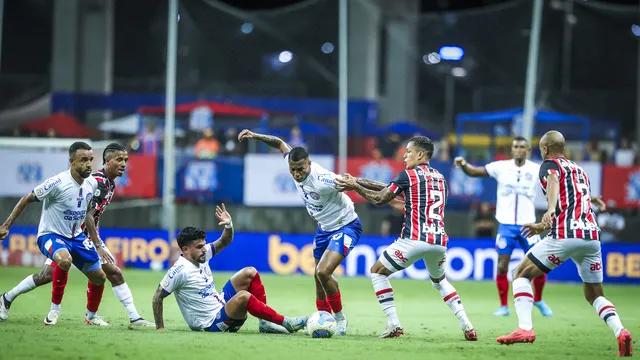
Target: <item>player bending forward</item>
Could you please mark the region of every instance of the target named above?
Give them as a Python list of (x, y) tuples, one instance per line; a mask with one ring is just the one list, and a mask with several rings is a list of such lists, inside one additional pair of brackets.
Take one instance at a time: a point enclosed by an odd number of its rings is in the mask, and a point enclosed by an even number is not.
[(248, 313), (260, 319), (260, 332), (268, 332), (293, 333), (305, 327), (308, 317), (288, 318), (278, 313), (266, 304), (266, 293), (257, 270), (252, 267), (247, 267), (234, 274), (223, 288), (221, 293), (217, 292), (208, 261), (231, 243), (233, 238), (232, 218), (222, 203), (222, 207), (216, 207), (216, 216), (225, 228), (220, 238), (210, 244), (205, 241), (206, 233), (202, 230), (191, 227), (184, 228), (177, 237), (177, 243), (183, 253), (160, 283), (153, 298), (153, 309), (157, 331), (164, 330), (163, 311), (163, 299), (173, 292), (183, 317), (191, 329), (195, 331), (224, 332), (237, 332), (246, 320)]
[(257, 134), (245, 129), (238, 136), (239, 141), (250, 139), (258, 140), (281, 151), (288, 165), (289, 171), (295, 181), (297, 189), (311, 217), (318, 222), (318, 228), (314, 240), (314, 247), (313, 254), (315, 261), (316, 307), (319, 311), (333, 312), (336, 320), (338, 329), (337, 334), (345, 336), (347, 328), (347, 319), (342, 310), (341, 295), (337, 281), (333, 276), (334, 271), (355, 246), (358, 242), (362, 233), (362, 227), (352, 201), (347, 195), (340, 192), (336, 189), (334, 182), (336, 174), (311, 161), (307, 150), (301, 147), (291, 148), (287, 143), (276, 137), (268, 135)]
[[(536, 339), (531, 316), (533, 301), (531, 279), (551, 271), (568, 259), (576, 263), (583, 285), (585, 298), (594, 308), (599, 317), (611, 328), (617, 338), (619, 356), (632, 356), (632, 335), (623, 326), (612, 303), (603, 296), (603, 270), (599, 229), (592, 210), (589, 178), (586, 173), (580, 166), (564, 157), (565, 139), (559, 131), (549, 131), (540, 140), (540, 150), (544, 160), (539, 173), (539, 179), (548, 201), (548, 209), (540, 223), (525, 224), (522, 229), (523, 236), (529, 237), (550, 228), (549, 235), (531, 249), (515, 271), (513, 283), (514, 302), (520, 327), (511, 334), (499, 337), (497, 341), (502, 344), (525, 343), (533, 343)], [(605, 208), (601, 199), (593, 198), (600, 208)]]
[(458, 318), (466, 340), (477, 341), (477, 334), (468, 318), (456, 289), (448, 282), (445, 276), (446, 248), (448, 240), (443, 221), (448, 190), (445, 177), (428, 164), (435, 148), (429, 137), (419, 136), (410, 139), (405, 150), (404, 161), (406, 169), (397, 175), (387, 187), (379, 191), (366, 189), (348, 174), (336, 180), (338, 187), (345, 190), (354, 190), (367, 200), (378, 206), (389, 203), (399, 194), (404, 193), (405, 203), (405, 221), (400, 238), (386, 249), (371, 269), (372, 284), (379, 302), (387, 318), (387, 327), (379, 337), (384, 338), (398, 337), (404, 333), (396, 311), (392, 287), (388, 278), (391, 274), (405, 269), (420, 259), (424, 259), (434, 288), (439, 291), (444, 301)]
[[(91, 168), (94, 156), (91, 148), (88, 144), (81, 142), (74, 142), (69, 149), (70, 169), (48, 179), (20, 200), (0, 229), (0, 241), (8, 235), (10, 226), (23, 211), (27, 205), (36, 201), (43, 201), (41, 218), (39, 223), (37, 243), (42, 253), (54, 262), (63, 271), (65, 280), (72, 263), (89, 278), (88, 306), (93, 310), (88, 316), (95, 315), (99, 305), (106, 276), (102, 269), (99, 254), (108, 261), (113, 261), (103, 249), (94, 247), (96, 240), (90, 241), (83, 231), (82, 227), (88, 210), (92, 208), (92, 198), (98, 187), (96, 179), (91, 176)], [(6, 320), (8, 307), (5, 296), (2, 296), (1, 313)], [(56, 319), (45, 318), (45, 325), (50, 320), (55, 324)]]
[[(537, 182), (536, 178), (539, 171), (539, 165), (526, 159), (530, 149), (527, 139), (517, 136), (512, 143), (511, 151), (513, 159), (492, 162), (482, 167), (475, 167), (471, 165), (462, 157), (457, 157), (454, 161), (455, 165), (460, 167), (466, 175), (473, 177), (493, 177), (498, 183), (497, 195), (496, 220), (500, 223), (496, 240), (496, 246), (498, 254), (498, 260), (496, 282), (501, 305), (493, 315), (498, 316), (506, 316), (510, 315), (508, 304), (509, 282), (507, 276), (509, 264), (514, 249), (518, 244), (525, 253), (539, 240), (539, 235), (527, 239), (520, 234), (521, 225), (536, 222), (534, 198), (535, 200)], [(552, 310), (542, 299), (542, 294), (546, 278), (546, 273), (533, 279), (534, 293), (534, 304), (541, 312), (543, 316), (552, 316)]]
[[(115, 190), (115, 179), (123, 175), (128, 161), (127, 149), (123, 145), (116, 143), (111, 143), (103, 150), (103, 168), (92, 174), (93, 178), (97, 181), (98, 188), (93, 197), (93, 204), (89, 210), (83, 227), (85, 235), (92, 239), (101, 256), (105, 260), (102, 264), (102, 268), (112, 285), (113, 292), (128, 312), (130, 321), (130, 327), (139, 326), (155, 326), (151, 322), (144, 320), (139, 314), (133, 302), (133, 296), (123, 276), (122, 272), (114, 262), (112, 255), (100, 238), (97, 230), (100, 218), (112, 200)], [(61, 309), (61, 303), (67, 281), (68, 274), (48, 258), (40, 273), (31, 275), (26, 278), (15, 287), (0, 297), (0, 321), (7, 320), (9, 308), (18, 296), (53, 281), (52, 292), (52, 302), (50, 311), (44, 321), (46, 325), (56, 325)], [(87, 290), (88, 297), (87, 310), (84, 323), (89, 325), (108, 326), (109, 324), (96, 314), (99, 302), (90, 301), (99, 292), (101, 296), (103, 290), (89, 282)]]

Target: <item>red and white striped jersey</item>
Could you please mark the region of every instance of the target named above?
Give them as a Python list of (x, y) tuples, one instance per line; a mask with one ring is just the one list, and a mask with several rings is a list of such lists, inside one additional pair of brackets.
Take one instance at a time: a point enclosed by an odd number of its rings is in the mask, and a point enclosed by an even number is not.
[(445, 230), (444, 219), (444, 211), (448, 194), (448, 188), (444, 176), (428, 164), (420, 164), (415, 169), (401, 171), (391, 182), (388, 189), (396, 194), (404, 193), (405, 205), (404, 209), (405, 219), (400, 237), (406, 239), (424, 241), (428, 243), (445, 246), (448, 242), (448, 237)]
[[(95, 225), (99, 236), (99, 224), (100, 218), (106, 209), (106, 208), (111, 202), (116, 188), (115, 182), (108, 179), (105, 174), (103, 169), (102, 169), (92, 173), (92, 177), (97, 181), (97, 189), (93, 196), (92, 206), (95, 208), (94, 219)], [(82, 229), (86, 236), (90, 238), (90, 235), (83, 222)]]
[(542, 188), (545, 195), (547, 194), (547, 175), (556, 174), (559, 180), (559, 196), (554, 219), (550, 232), (548, 236), (557, 239), (578, 238), (590, 240), (599, 240), (600, 229), (591, 205), (590, 183), (587, 174), (578, 164), (563, 157), (545, 160), (541, 166), (539, 175)]

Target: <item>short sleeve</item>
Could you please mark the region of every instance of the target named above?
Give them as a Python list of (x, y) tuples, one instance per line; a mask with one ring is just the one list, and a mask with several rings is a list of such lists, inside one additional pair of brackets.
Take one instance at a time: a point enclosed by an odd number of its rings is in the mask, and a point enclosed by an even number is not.
[(398, 173), (394, 179), (390, 183), (387, 188), (395, 194), (399, 194), (405, 192), (409, 188), (410, 184), (409, 177), (407, 171), (403, 170), (402, 172)]
[(213, 243), (210, 243), (206, 244), (207, 249), (206, 250), (205, 257), (206, 261), (208, 261), (214, 257), (216, 253), (215, 251), (215, 247)]
[(32, 191), (37, 201), (41, 201), (53, 197), (58, 193), (60, 185), (62, 184), (62, 180), (59, 176), (55, 176), (48, 179), (41, 184), (35, 187)]
[(184, 278), (183, 269), (184, 271), (184, 263), (179, 265), (175, 265), (169, 269), (167, 273), (160, 283), (160, 287), (162, 288), (165, 293), (169, 294), (175, 291), (180, 289), (183, 284)]
[(105, 179), (96, 178), (97, 184), (97, 188), (94, 192), (93, 197), (93, 207), (98, 211), (100, 211), (105, 200), (109, 193), (109, 185)]
[(554, 161), (550, 160), (546, 160), (541, 164), (539, 172), (539, 176), (540, 180), (545, 180), (548, 175), (554, 174), (560, 177), (560, 170), (558, 166)]
[(501, 167), (501, 162), (499, 161), (495, 161), (490, 163), (489, 163), (484, 166), (486, 172), (489, 176), (493, 178), (497, 178), (499, 175)]

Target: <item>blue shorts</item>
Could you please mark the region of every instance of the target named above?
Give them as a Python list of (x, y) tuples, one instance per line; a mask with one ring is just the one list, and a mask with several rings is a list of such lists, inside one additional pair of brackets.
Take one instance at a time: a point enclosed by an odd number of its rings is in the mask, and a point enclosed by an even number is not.
[(37, 242), (42, 253), (53, 261), (54, 256), (58, 251), (67, 250), (71, 255), (73, 264), (84, 273), (95, 271), (101, 269), (101, 261), (91, 241), (83, 233), (77, 237), (71, 239), (55, 234), (46, 234), (38, 237)]
[[(245, 323), (246, 319), (238, 320), (230, 318), (227, 314), (225, 309), (226, 305), (218, 312), (211, 326), (204, 330), (210, 332), (237, 332), (241, 327)], [(224, 285), (222, 292), (224, 298), (225, 304), (236, 294), (236, 291), (232, 284), (230, 280)]]
[(362, 226), (358, 217), (354, 221), (334, 231), (323, 231), (319, 226), (314, 239), (313, 255), (315, 259), (320, 259), (325, 251), (329, 250), (333, 250), (346, 257), (358, 242), (362, 233)]
[(516, 246), (519, 245), (526, 254), (539, 240), (539, 235), (535, 235), (528, 239), (521, 235), (521, 225), (511, 225), (499, 224), (498, 232), (496, 240), (496, 247), (498, 255), (511, 255)]

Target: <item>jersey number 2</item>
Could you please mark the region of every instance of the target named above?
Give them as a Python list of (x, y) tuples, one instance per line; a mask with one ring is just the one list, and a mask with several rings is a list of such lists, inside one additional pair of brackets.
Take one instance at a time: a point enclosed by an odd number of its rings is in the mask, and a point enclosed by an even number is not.
[(430, 195), (430, 199), (432, 202), (431, 206), (429, 208), (429, 215), (428, 213), (429, 218), (437, 220), (442, 220), (442, 215), (438, 213), (436, 213), (436, 209), (440, 209), (442, 207), (443, 203), (443, 192), (440, 190), (431, 190), (429, 191)]

